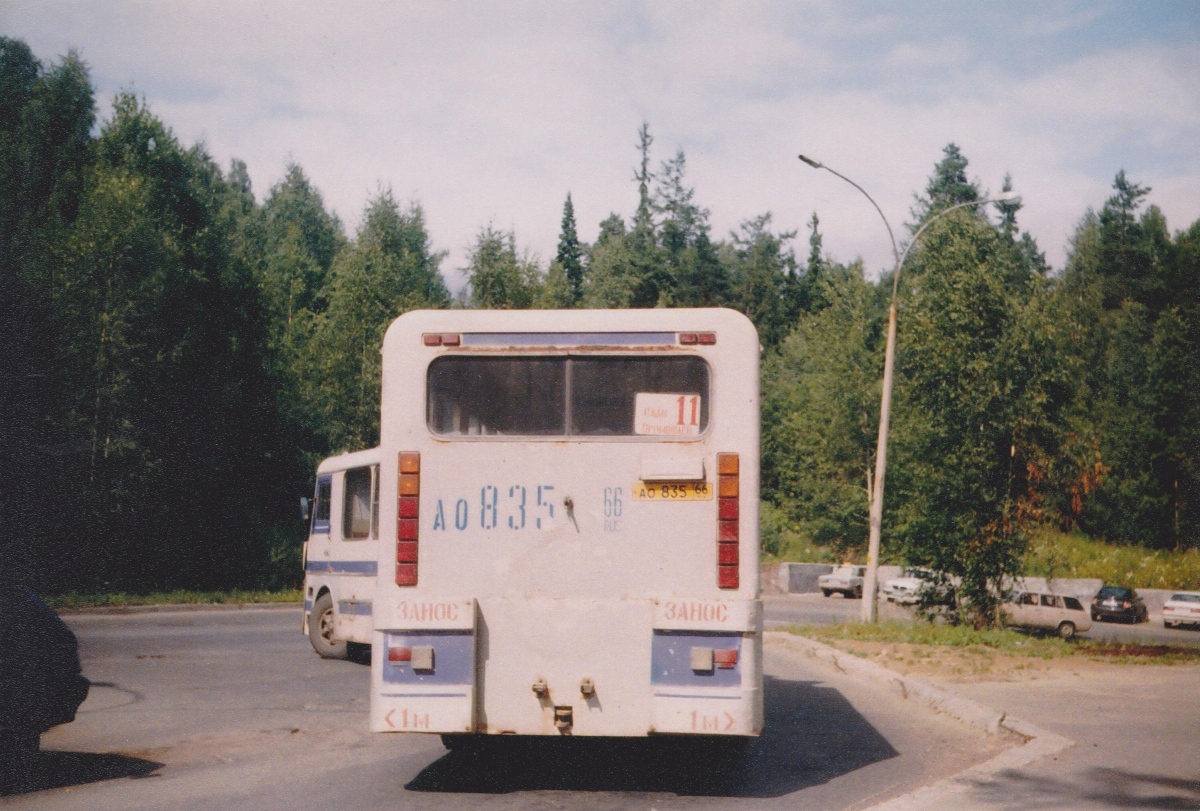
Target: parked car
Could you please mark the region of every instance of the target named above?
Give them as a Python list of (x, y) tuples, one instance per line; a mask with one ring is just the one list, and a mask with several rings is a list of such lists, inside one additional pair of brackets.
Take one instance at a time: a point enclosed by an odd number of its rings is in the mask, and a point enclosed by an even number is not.
[(818, 579), (818, 586), (826, 598), (833, 593), (837, 592), (846, 597), (862, 598), (865, 566), (845, 564), (837, 567), (829, 574), (821, 575)]
[(921, 598), (923, 592), (935, 579), (935, 575), (927, 569), (917, 568), (905, 568), (899, 578), (892, 578), (882, 585), (881, 591), (887, 600), (901, 604), (910, 604), (918, 602)]
[(1164, 627), (1168, 628), (1187, 625), (1200, 626), (1200, 592), (1179, 592), (1173, 594), (1163, 605), (1162, 613)]
[(40, 734), (53, 727), (74, 720), (77, 709), (87, 696), (90, 683), (82, 674), (76, 637), (57, 615), (28, 588), (19, 586), (0, 589), (6, 606), (5, 641), (0, 654), (0, 763), (16, 755), (38, 749)]
[(1114, 586), (1104, 586), (1092, 600), (1090, 612), (1093, 620), (1100, 621), (1116, 620), (1140, 623), (1148, 620), (1148, 609), (1134, 589)]
[(1063, 639), (1071, 639), (1077, 632), (1090, 630), (1092, 623), (1091, 615), (1084, 607), (1079, 598), (1073, 596), (1035, 592), (1013, 592), (1004, 608), (1006, 623), (1013, 626), (1053, 631)]

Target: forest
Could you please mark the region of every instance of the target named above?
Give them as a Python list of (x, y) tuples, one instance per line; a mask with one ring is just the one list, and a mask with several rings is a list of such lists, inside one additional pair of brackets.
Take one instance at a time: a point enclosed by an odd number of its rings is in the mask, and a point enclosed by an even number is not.
[[(0, 38), (0, 378), (3, 550), (10, 575), (44, 593), (290, 587), (300, 580), (299, 551), (305, 532), (296, 507), (320, 458), (378, 441), (379, 345), (390, 320), (414, 308), (732, 307), (755, 321), (763, 348), (763, 523), (765, 552), (786, 556), (791, 538), (853, 558), (865, 549), (891, 277), (825, 254), (816, 211), (803, 234), (777, 228), (769, 212), (749, 215), (730, 235), (717, 235), (687, 178), (684, 152), (656, 160), (648, 124), (631, 140), (638, 206), (605, 218), (592, 245), (579, 240), (571, 194), (565, 194), (557, 253), (547, 264), (520, 247), (515, 234), (482, 224), (470, 250), (464, 289), (452, 294), (419, 201), (398, 202), (385, 186), (365, 202), (357, 230), (349, 234), (298, 164), (258, 194), (242, 161), (219, 167), (201, 144), (182, 145), (142, 98), (122, 93), (101, 121), (87, 67), (75, 54), (44, 63), (20, 40)], [(884, 556), (987, 582), (1020, 571), (1033, 528), (1049, 526), (1148, 551), (1200, 547), (1200, 221), (1173, 233), (1144, 185), (1116, 170), (1111, 195), (1098, 209), (1081, 212), (1064, 268), (1052, 269), (1020, 221), (1020, 203), (968, 207), (940, 218), (913, 247), (900, 279), (900, 331), (884, 524)], [(960, 149), (951, 142), (916, 195), (907, 234), (949, 206), (986, 197)]]

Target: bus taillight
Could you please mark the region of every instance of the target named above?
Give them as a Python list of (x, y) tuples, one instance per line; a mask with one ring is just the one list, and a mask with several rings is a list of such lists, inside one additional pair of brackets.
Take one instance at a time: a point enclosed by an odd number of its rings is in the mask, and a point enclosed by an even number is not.
[(739, 548), (740, 532), (739, 509), (739, 456), (735, 453), (719, 453), (717, 457), (718, 489), (717, 562), (717, 584), (720, 589), (737, 589), (739, 585)]
[(396, 583), (399, 586), (415, 586), (417, 581), (418, 542), (419, 528), (420, 462), (420, 452), (400, 452), (399, 457), (399, 472), (397, 506)]

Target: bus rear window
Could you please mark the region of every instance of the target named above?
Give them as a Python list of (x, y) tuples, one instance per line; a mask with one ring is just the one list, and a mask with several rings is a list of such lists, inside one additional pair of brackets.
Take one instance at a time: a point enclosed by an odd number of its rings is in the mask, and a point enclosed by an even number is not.
[[(649, 434), (686, 437), (700, 434), (706, 429), (709, 417), (709, 367), (703, 359), (696, 357), (647, 357), (643, 356), (494, 358), (488, 357), (449, 356), (436, 359), (429, 365), (427, 383), (427, 422), (433, 433), (445, 436), (629, 436)], [(654, 404), (656, 416), (649, 422), (637, 419), (635, 408)]]

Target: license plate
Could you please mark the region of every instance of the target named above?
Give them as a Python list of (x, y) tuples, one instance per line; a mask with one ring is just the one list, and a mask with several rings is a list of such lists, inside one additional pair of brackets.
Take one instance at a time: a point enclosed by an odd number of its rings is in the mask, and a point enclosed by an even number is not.
[(638, 481), (631, 487), (634, 500), (670, 501), (711, 500), (713, 496), (713, 488), (706, 482), (693, 482), (673, 483), (655, 482), (651, 483)]

